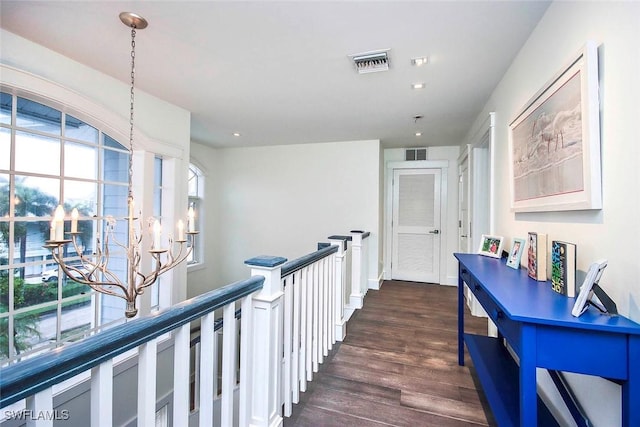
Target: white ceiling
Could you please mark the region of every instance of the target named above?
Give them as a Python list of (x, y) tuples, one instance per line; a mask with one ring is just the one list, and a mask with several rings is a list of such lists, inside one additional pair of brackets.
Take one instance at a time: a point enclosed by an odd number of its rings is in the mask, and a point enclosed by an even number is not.
[[(0, 1), (1, 27), (114, 77), (129, 84), (130, 32), (117, 17), (121, 11), (133, 11), (149, 20), (149, 27), (136, 35), (136, 87), (192, 112), (192, 140), (218, 147), (380, 139), (385, 147), (459, 145), (497, 84), (550, 3), (546, 1), (362, 1), (299, 1), (295, 2), (255, 1)], [(347, 55), (390, 47), (390, 71), (358, 75)], [(422, 67), (410, 66), (411, 57), (428, 56), (431, 63)], [(412, 90), (411, 83), (426, 82), (426, 89)], [(413, 116), (425, 116), (415, 123)]]

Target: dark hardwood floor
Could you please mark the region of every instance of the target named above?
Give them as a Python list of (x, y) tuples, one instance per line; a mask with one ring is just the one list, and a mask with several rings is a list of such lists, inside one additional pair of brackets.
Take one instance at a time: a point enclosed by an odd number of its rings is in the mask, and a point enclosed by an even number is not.
[[(343, 342), (336, 346), (314, 377), (306, 392), (301, 394), (301, 403), (294, 406), (292, 417), (284, 419), (284, 426), (444, 426), (494, 425), (481, 392), (476, 387), (472, 365), (467, 355), (464, 368), (457, 365), (457, 289), (453, 287), (398, 281), (385, 281), (380, 291), (368, 291), (363, 309), (356, 311), (347, 325), (347, 336)], [(465, 326), (467, 331), (486, 333), (486, 319), (467, 316)]]

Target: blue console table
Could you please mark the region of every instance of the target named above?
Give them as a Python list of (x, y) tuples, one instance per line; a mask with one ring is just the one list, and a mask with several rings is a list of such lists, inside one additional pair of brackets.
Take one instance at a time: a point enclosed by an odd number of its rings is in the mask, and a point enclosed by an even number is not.
[[(549, 282), (538, 282), (529, 278), (525, 269), (514, 269), (507, 267), (504, 260), (473, 254), (453, 254), (459, 260), (458, 297), (458, 349), (459, 365), (464, 365), (464, 347), (465, 343), (495, 418), (500, 426), (547, 426), (558, 424), (536, 394), (536, 367), (600, 376), (622, 384), (622, 421), (624, 426), (632, 427), (640, 426), (640, 325), (622, 316), (602, 315), (591, 306), (579, 319), (570, 314), (576, 298), (568, 298), (552, 291)], [(499, 337), (495, 338), (464, 333), (464, 303), (463, 284), (465, 282), (498, 328)], [(515, 362), (503, 344), (504, 337), (519, 358), (519, 366)]]

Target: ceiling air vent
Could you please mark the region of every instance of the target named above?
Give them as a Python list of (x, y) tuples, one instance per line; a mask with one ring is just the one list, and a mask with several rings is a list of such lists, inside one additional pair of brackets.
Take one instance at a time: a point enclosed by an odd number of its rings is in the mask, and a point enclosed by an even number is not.
[(389, 69), (389, 61), (388, 52), (390, 49), (381, 50), (350, 55), (349, 56), (353, 61), (356, 69), (359, 74), (362, 74), (375, 72), (386, 71)]

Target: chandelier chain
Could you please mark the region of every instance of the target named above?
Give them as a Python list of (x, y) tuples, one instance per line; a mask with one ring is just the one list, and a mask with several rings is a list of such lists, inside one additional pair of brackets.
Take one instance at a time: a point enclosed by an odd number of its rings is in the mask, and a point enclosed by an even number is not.
[(131, 84), (130, 89), (130, 118), (129, 122), (130, 126), (129, 145), (129, 160), (128, 187), (129, 197), (132, 197), (133, 156), (133, 145), (134, 123), (134, 102), (135, 98), (134, 94), (135, 80), (135, 40), (136, 32), (135, 27), (132, 27), (131, 32), (131, 67), (130, 80)]

